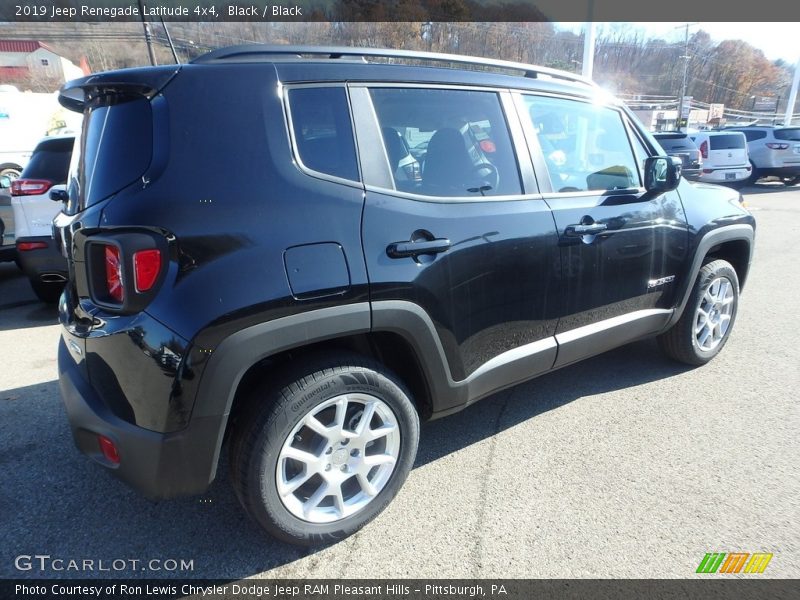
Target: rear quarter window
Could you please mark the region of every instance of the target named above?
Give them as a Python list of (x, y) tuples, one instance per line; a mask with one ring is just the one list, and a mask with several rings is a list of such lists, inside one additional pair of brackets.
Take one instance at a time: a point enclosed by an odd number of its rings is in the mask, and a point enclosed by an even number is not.
[(766, 132), (759, 130), (745, 130), (743, 132), (748, 142), (766, 138)]
[(74, 142), (73, 138), (64, 138), (66, 139), (49, 140), (38, 145), (22, 173), (22, 178), (47, 180), (55, 184), (61, 184), (66, 183), (68, 174), (71, 155)]
[(740, 133), (735, 134), (728, 134), (714, 135), (710, 136), (710, 150), (716, 150), (743, 149), (746, 147), (746, 141), (744, 135)]
[(85, 114), (80, 142), (76, 146), (70, 173), (70, 198), (77, 197), (82, 207), (90, 206), (119, 191), (140, 177), (147, 169), (152, 159), (153, 137), (152, 112), (150, 102), (145, 97), (109, 106), (91, 107)]
[(339, 87), (315, 87), (291, 89), (288, 94), (291, 122), (297, 154), (303, 165), (313, 171), (353, 181), (359, 181), (357, 158), (348, 103), (345, 88)]

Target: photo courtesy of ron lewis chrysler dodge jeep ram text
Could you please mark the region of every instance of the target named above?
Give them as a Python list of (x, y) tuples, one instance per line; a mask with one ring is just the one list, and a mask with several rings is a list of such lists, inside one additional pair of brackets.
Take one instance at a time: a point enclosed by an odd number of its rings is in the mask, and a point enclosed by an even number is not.
[(495, 392), (628, 342), (655, 335), (670, 358), (700, 366), (720, 352), (731, 334), (751, 259), (755, 224), (733, 189), (684, 181), (679, 167), (622, 104), (589, 81), (568, 73), (517, 63), (394, 50), (252, 46), (218, 49), (185, 64), (95, 74), (66, 84), (59, 95), (63, 106), (84, 114), (83, 130), (75, 145), (65, 208), (55, 219), (55, 238), (68, 260), (69, 280), (58, 304), (63, 334), (59, 349), (60, 388), (78, 449), (148, 498), (202, 494), (215, 478), (223, 445), (227, 445), (234, 491), (253, 520), (275, 537), (304, 546), (334, 541), (352, 534), (381, 512), (401, 488), (415, 460), (421, 421), (445, 416)]

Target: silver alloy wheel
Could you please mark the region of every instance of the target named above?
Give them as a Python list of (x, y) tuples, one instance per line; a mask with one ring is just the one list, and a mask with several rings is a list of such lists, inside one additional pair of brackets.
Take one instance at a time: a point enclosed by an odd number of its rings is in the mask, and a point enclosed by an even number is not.
[(709, 285), (695, 313), (694, 332), (698, 347), (704, 351), (710, 351), (716, 348), (724, 338), (730, 325), (734, 306), (734, 292), (732, 282), (727, 277), (718, 277)]
[(305, 415), (288, 436), (282, 447), (277, 461), (276, 480), (278, 494), (284, 506), (297, 518), (314, 523), (328, 523), (344, 519), (364, 509), (385, 487), (392, 475), (400, 453), (401, 435), (397, 420), (391, 408), (382, 400), (369, 394), (355, 393), (336, 396), (318, 405)]

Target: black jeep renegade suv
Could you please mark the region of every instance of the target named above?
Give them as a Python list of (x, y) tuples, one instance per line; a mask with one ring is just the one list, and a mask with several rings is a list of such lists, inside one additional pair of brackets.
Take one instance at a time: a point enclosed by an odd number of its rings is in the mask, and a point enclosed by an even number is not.
[(679, 168), (620, 103), (578, 76), (528, 65), (404, 51), (248, 46), (216, 50), (188, 64), (100, 73), (64, 85), (60, 103), (85, 115), (70, 177), (67, 206), (55, 221), (55, 237), (69, 260), (70, 280), (61, 299), (60, 385), (77, 448), (151, 499), (202, 493), (215, 478), (222, 445), (229, 444), (233, 485), (246, 511), (269, 533), (294, 543), (313, 544), (344, 538), (375, 517), (396, 495), (414, 462), (421, 420), (445, 416), (499, 390), (639, 338), (657, 336), (667, 356), (699, 366), (719, 353), (730, 335), (753, 251), (754, 220), (731, 189), (684, 182)]

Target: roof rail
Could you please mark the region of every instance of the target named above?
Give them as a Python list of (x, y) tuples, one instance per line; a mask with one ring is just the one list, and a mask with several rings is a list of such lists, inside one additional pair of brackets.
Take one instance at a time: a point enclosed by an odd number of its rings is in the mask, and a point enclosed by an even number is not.
[(300, 59), (306, 56), (334, 59), (399, 58), (399, 59), (461, 64), (517, 71), (521, 71), (525, 77), (534, 78), (541, 76), (589, 85), (593, 87), (597, 85), (591, 79), (564, 71), (517, 62), (450, 54), (408, 50), (369, 48), (322, 46), (307, 46), (248, 44), (226, 47), (211, 51), (194, 59), (191, 63), (198, 64), (229, 60), (276, 59)]

